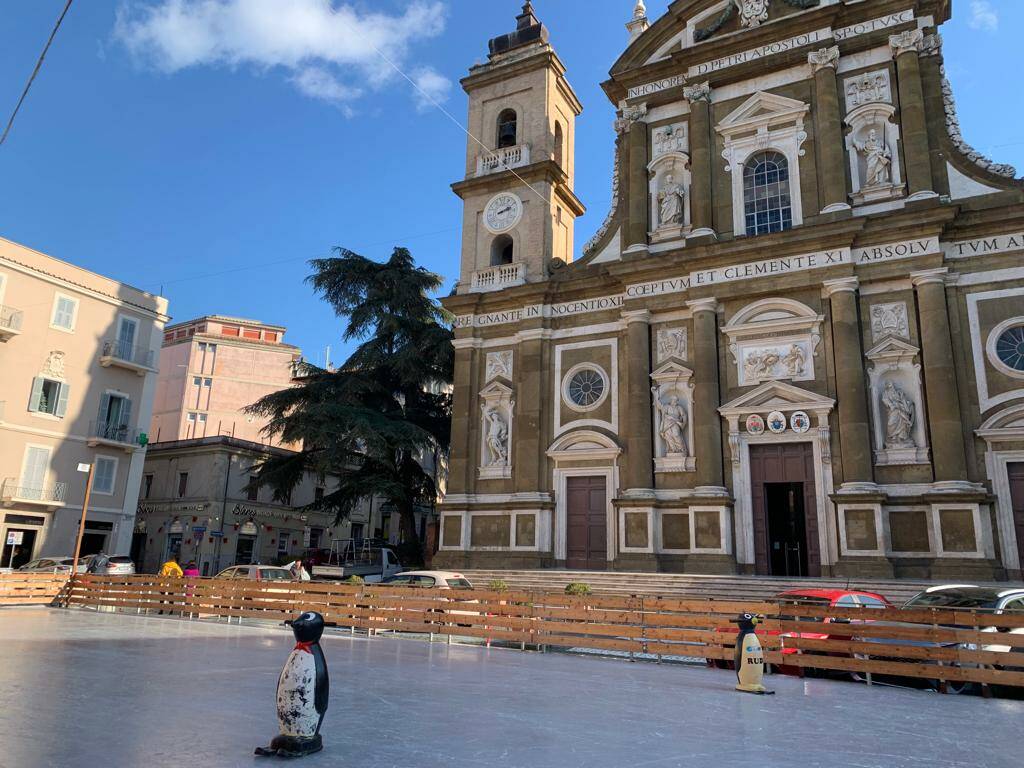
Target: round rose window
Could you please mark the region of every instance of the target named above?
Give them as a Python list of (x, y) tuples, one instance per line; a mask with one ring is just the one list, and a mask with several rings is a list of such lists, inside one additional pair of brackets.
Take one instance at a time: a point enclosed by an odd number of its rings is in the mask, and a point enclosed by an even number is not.
[(567, 389), (569, 398), (575, 405), (581, 408), (588, 408), (597, 404), (603, 397), (606, 386), (604, 379), (595, 369), (585, 368), (574, 373), (569, 380)]
[(1016, 371), (1024, 371), (1024, 325), (1017, 325), (1009, 328), (1002, 332), (998, 337), (995, 344), (995, 353), (999, 360), (1008, 367)]

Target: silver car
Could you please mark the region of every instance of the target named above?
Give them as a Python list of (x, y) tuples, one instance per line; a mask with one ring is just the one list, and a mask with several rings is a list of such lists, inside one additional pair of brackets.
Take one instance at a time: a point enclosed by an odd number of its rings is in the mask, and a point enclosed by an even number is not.
[[(55, 556), (51, 557), (38, 558), (23, 565), (16, 569), (18, 573), (70, 573), (74, 562), (74, 557)], [(80, 557), (77, 570), (80, 574), (85, 572), (85, 561)]]
[(291, 571), (286, 567), (251, 564), (235, 566), (225, 569), (216, 575), (216, 579), (245, 579), (259, 581), (293, 581), (294, 577)]

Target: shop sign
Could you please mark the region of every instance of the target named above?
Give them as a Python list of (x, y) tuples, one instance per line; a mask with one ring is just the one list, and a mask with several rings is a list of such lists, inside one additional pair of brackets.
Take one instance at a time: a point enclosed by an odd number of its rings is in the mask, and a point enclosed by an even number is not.
[(177, 512), (201, 512), (205, 510), (207, 505), (202, 503), (182, 504), (159, 504), (155, 505), (151, 504), (144, 504), (140, 502), (137, 506), (137, 514), (151, 514)]
[(297, 514), (291, 511), (283, 510), (264, 509), (237, 504), (232, 510), (232, 514), (242, 518), (246, 518), (250, 520), (261, 519), (278, 519), (293, 518), (303, 522), (308, 519), (307, 515), (301, 514)]

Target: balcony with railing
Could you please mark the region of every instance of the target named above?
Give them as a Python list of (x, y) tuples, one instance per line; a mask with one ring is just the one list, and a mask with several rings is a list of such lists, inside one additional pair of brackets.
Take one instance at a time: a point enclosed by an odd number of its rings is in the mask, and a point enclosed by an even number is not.
[(142, 434), (140, 430), (132, 428), (129, 424), (116, 423), (99, 421), (94, 421), (89, 423), (89, 429), (87, 437), (87, 443), (90, 447), (107, 446), (121, 449), (129, 452), (139, 447), (139, 439)]
[(40, 506), (52, 509), (65, 506), (67, 491), (67, 483), (59, 482), (49, 485), (26, 485), (16, 478), (6, 478), (0, 486), (0, 502), (6, 507), (18, 505)]
[(119, 339), (104, 341), (99, 362), (102, 367), (120, 367), (134, 372), (140, 376), (157, 371), (154, 365), (155, 356), (153, 350), (147, 347), (131, 344)]
[(530, 164), (530, 148), (528, 144), (521, 144), (503, 148), (492, 151), (485, 151), (478, 156), (477, 163), (476, 176), (478, 177), (524, 166)]
[(5, 342), (11, 338), (21, 333), (23, 318), (23, 312), (8, 306), (0, 304), (0, 340)]
[(526, 264), (522, 262), (516, 262), (509, 264), (502, 264), (473, 272), (470, 292), (487, 292), (496, 291), (515, 286), (526, 284)]

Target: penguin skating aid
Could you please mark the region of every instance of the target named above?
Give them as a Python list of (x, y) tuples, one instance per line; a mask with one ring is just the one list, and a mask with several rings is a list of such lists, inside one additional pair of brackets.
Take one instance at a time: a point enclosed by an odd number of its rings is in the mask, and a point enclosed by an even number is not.
[(254, 754), (262, 756), (297, 757), (317, 752), (322, 749), (321, 725), (328, 706), (329, 694), (329, 679), (325, 658), (319, 642), (325, 626), (322, 615), (315, 612), (306, 612), (290, 623), (297, 642), (287, 660), (279, 678), (276, 697), (280, 734), (274, 737), (268, 747), (258, 747)]
[(745, 613), (732, 622), (738, 624), (739, 628), (735, 646), (734, 661), (737, 678), (736, 690), (761, 695), (769, 695), (775, 692), (764, 688), (763, 681), (765, 667), (763, 650), (755, 631), (756, 624), (764, 617), (753, 614)]

